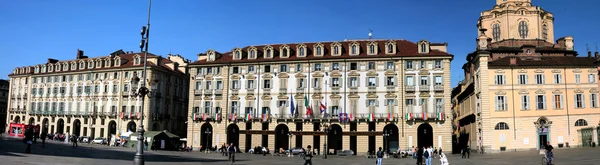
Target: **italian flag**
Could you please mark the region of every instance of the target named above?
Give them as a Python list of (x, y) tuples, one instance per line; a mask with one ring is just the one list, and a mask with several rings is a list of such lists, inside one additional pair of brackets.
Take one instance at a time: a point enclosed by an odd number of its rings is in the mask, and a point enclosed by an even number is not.
[(193, 120), (197, 120), (198, 116), (198, 114), (197, 113), (193, 113), (192, 118)]
[(354, 117), (353, 114), (349, 114), (349, 119), (350, 121), (354, 121)]
[(216, 113), (214, 115), (214, 119), (216, 122), (219, 118), (219, 115), (220, 114)]
[(245, 116), (245, 120), (248, 121), (251, 119), (251, 114), (246, 114)]
[(131, 118), (133, 113), (134, 112), (130, 112), (128, 116), (128, 118)]
[(122, 111), (120, 114), (120, 118), (123, 118), (124, 117), (124, 113)]
[(234, 121), (236, 116), (234, 115), (236, 114), (230, 114), (230, 121)]
[(414, 119), (413, 118), (412, 113), (406, 113), (406, 117), (405, 117), (407, 121), (410, 120)]
[(438, 120), (444, 120), (444, 113), (443, 112), (439, 112), (438, 115)]
[(368, 122), (373, 122), (375, 119), (375, 117), (373, 113), (370, 113), (369, 116), (368, 120), (370, 121)]
[(207, 117), (205, 113), (203, 113), (202, 116), (202, 120), (206, 120), (206, 116)]
[(422, 116), (423, 120), (427, 120), (428, 117), (426, 112), (423, 112)]
[(140, 119), (140, 113), (138, 113), (140, 112), (136, 113), (136, 118), (139, 119)]
[(267, 122), (269, 117), (269, 115), (267, 114), (262, 114), (263, 116), (262, 115), (263, 121), (263, 122)]

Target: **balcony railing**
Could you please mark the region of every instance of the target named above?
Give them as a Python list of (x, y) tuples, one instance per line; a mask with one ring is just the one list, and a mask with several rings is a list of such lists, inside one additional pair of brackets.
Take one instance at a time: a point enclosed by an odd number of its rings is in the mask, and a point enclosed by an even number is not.
[(205, 95), (212, 95), (213, 91), (210, 89), (205, 89), (204, 92)]
[(411, 85), (406, 85), (405, 87), (405, 91), (412, 92), (416, 91), (415, 90), (415, 86)]
[(420, 85), (419, 87), (419, 91), (429, 91), (430, 89), (429, 90), (429, 85)]
[(396, 90), (396, 88), (392, 86), (388, 86), (386, 89), (387, 92), (395, 92)]
[(443, 91), (444, 90), (444, 86), (442, 85), (435, 85), (434, 88), (435, 91)]

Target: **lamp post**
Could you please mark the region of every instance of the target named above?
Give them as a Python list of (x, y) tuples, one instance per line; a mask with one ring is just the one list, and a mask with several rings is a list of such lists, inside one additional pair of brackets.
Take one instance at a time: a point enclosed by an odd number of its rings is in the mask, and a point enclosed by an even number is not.
[(323, 159), (327, 159), (328, 150), (327, 147), (327, 137), (330, 130), (329, 131), (329, 126), (327, 124), (323, 124), (323, 128), (324, 127), (323, 129), (325, 134), (324, 152), (324, 154)]
[(385, 142), (384, 149), (384, 154), (386, 151), (389, 152), (388, 149), (389, 151), (389, 144), (388, 137), (390, 136), (390, 132), (392, 131), (386, 130), (385, 129), (383, 134), (384, 140), (384, 144)]
[(290, 139), (289, 141), (288, 152), (288, 157), (291, 157), (292, 152), (291, 148), (293, 147), (291, 147), (292, 143), (292, 138), (293, 134), (290, 132), (288, 132), (288, 135)]
[(139, 80), (139, 78), (135, 74), (131, 81), (132, 85), (132, 95), (140, 98), (141, 100), (140, 117), (141, 115), (140, 121), (140, 125), (138, 129), (138, 136), (137, 151), (134, 157), (133, 164), (136, 165), (144, 165), (145, 163), (143, 155), (143, 148), (144, 142), (143, 144), (144, 136), (144, 123), (143, 125), (144, 117), (143, 109), (144, 105), (144, 100), (145, 95), (149, 93), (149, 91), (146, 87), (146, 69), (147, 65), (148, 45), (149, 38), (150, 18), (151, 0), (149, 0), (148, 9), (148, 19), (147, 26), (143, 26), (141, 33), (142, 39), (140, 45), (140, 49), (144, 51), (142, 83), (140, 88), (136, 90)]
[(206, 145), (205, 153), (209, 153), (208, 152), (209, 149), (208, 149), (210, 146), (209, 141), (209, 137), (212, 132), (211, 132), (208, 128), (205, 132), (207, 138), (206, 139), (207, 142)]

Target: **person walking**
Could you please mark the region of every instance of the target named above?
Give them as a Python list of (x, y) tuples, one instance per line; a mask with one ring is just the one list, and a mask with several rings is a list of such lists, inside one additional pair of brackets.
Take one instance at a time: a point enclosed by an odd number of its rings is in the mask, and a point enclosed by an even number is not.
[(462, 159), (466, 158), (467, 149), (466, 145), (462, 150), (462, 154), (461, 158), (464, 158)]
[(470, 147), (468, 146), (466, 147), (467, 159), (471, 158), (470, 157)]
[(430, 148), (424, 148), (423, 155), (424, 160), (425, 158), (425, 164), (427, 165), (431, 165), (431, 161), (432, 153), (430, 152)]
[(148, 144), (147, 140), (144, 140), (144, 151), (147, 151), (148, 149)]
[(70, 139), (72, 142), (72, 146), (74, 147), (78, 147), (77, 140), (77, 136), (76, 135), (72, 135)]
[(422, 148), (418, 148), (416, 151), (416, 156), (417, 162), (416, 164), (418, 165), (422, 165), (423, 159), (424, 147)]
[(237, 151), (232, 142), (229, 146), (228, 150), (229, 152), (229, 159), (230, 159), (232, 164), (235, 163), (235, 154)]
[(447, 158), (445, 154), (443, 153), (438, 154), (440, 155), (440, 165), (449, 165), (448, 159)]
[(32, 142), (34, 134), (33, 131), (34, 130), (30, 128), (26, 130), (24, 134), (25, 137), (24, 140), (27, 145), (26, 151), (24, 152), (28, 153), (31, 153), (31, 146), (33, 142)]
[(304, 159), (305, 161), (304, 165), (312, 165), (312, 159), (313, 155), (311, 151), (312, 151), (311, 149), (311, 145), (308, 145), (307, 148), (307, 153), (306, 151)]
[(47, 133), (46, 132), (42, 132), (40, 136), (42, 143), (42, 147), (45, 148), (45, 141), (47, 137)]
[(379, 147), (379, 150), (377, 152), (376, 157), (377, 155), (377, 159), (376, 163), (377, 165), (381, 165), (382, 163), (383, 158), (383, 154), (384, 154), (382, 150), (382, 147)]

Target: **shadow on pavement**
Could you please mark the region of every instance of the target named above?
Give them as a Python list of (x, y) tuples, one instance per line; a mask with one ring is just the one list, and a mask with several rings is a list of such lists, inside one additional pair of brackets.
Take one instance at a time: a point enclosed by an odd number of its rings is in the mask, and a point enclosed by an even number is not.
[[(37, 144), (33, 144), (31, 148), (32, 155), (36, 155), (60, 157), (86, 158), (95, 159), (125, 160), (133, 160), (136, 151), (121, 151), (117, 148), (113, 148), (91, 145), (87, 144), (79, 145), (79, 147), (73, 147), (69, 144), (52, 141), (53, 142), (46, 141), (45, 147), (42, 147), (41, 141), (38, 141)], [(210, 159), (200, 158), (191, 158), (182, 156), (170, 155), (161, 155), (160, 152), (145, 152), (144, 155), (145, 162), (226, 162), (227, 160)], [(20, 139), (6, 138), (1, 140), (0, 141), (0, 155), (7, 156), (24, 157), (25, 152), (26, 146)], [(239, 162), (244, 160), (235, 160)], [(165, 152), (171, 152), (170, 150)]]

